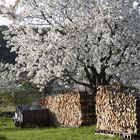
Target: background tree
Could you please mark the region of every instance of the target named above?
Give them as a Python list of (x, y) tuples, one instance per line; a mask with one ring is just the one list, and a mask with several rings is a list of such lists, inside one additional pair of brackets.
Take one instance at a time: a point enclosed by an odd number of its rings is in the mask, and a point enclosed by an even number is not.
[(139, 52), (140, 48), (139, 44), (140, 36), (140, 28), (139, 1), (133, 0), (110, 0), (94, 0), (64, 1), (58, 0), (50, 1), (28, 0), (23, 0), (21, 4), (17, 6), (23, 8), (18, 15), (16, 9), (15, 11), (17, 19), (13, 27), (9, 27), (9, 31), (5, 31), (5, 37), (8, 41), (8, 46), (11, 46), (11, 50), (18, 54), (16, 67), (17, 77), (21, 77), (43, 88), (51, 81), (54, 81), (61, 78), (64, 81), (73, 81), (74, 83), (81, 84), (90, 88), (95, 92), (97, 86), (109, 84), (112, 80), (112, 82), (120, 81), (129, 84), (134, 84), (140, 82), (139, 78), (140, 56)]
[(22, 82), (17, 82), (16, 78), (15, 77), (14, 65), (12, 64), (15, 64), (15, 60), (16, 56), (15, 53), (10, 53), (10, 48), (6, 48), (7, 41), (3, 39), (4, 35), (3, 36), (2, 31), (4, 31), (8, 29), (8, 27), (6, 26), (0, 26), (0, 46), (1, 44), (0, 51), (0, 103), (1, 105), (0, 110), (2, 107), (6, 107), (24, 104), (26, 103), (30, 103), (37, 100), (39, 97), (43, 96), (43, 93), (39, 93), (38, 89), (31, 87), (28, 83)]
[(12, 64), (10, 69), (9, 67), (11, 65), (9, 64), (5, 64), (1, 62), (0, 65), (0, 102), (1, 106), (0, 108), (5, 107), (13, 106), (30, 103), (32, 102), (36, 102), (38, 98), (42, 97), (44, 93), (40, 93), (37, 88), (35, 88), (31, 87), (28, 83), (24, 82), (15, 82), (16, 80), (14, 73), (11, 69), (14, 68)]
[(9, 63), (14, 64), (15, 62), (16, 54), (14, 53), (10, 53), (10, 48), (6, 48), (7, 43), (6, 40), (5, 41), (3, 37), (5, 36), (1, 33), (4, 31), (9, 29), (8, 28), (7, 26), (0, 26), (0, 61), (4, 62), (5, 63)]

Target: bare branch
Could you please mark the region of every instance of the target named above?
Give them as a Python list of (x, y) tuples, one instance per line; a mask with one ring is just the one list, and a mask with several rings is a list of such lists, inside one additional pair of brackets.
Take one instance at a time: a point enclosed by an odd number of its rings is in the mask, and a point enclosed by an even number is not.
[(69, 79), (73, 81), (77, 84), (79, 84), (90, 88), (91, 87), (90, 84), (89, 84), (82, 82), (79, 81), (73, 78), (70, 73), (66, 68), (65, 71), (66, 75), (70, 78)]

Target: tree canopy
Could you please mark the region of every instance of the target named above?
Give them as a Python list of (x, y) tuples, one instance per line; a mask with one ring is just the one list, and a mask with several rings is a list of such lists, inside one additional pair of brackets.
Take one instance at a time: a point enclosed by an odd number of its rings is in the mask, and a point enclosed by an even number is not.
[[(12, 52), (16, 52), (18, 55), (16, 59), (17, 64), (16, 65), (17, 77), (26, 79), (43, 89), (47, 85), (60, 78), (64, 85), (64, 83), (72, 81), (77, 84), (81, 84), (88, 87), (94, 91), (98, 85), (105, 85), (117, 81), (131, 84), (140, 83), (140, 70), (139, 72), (140, 64), (140, 46), (139, 42), (140, 38), (140, 14), (139, 10), (140, 2), (136, 0), (81, 0), (77, 1), (73, 0), (23, 0), (15, 9), (14, 13), (16, 19), (11, 27), (4, 33), (8, 43), (7, 47), (10, 47)], [(23, 8), (18, 12), (19, 7)]]

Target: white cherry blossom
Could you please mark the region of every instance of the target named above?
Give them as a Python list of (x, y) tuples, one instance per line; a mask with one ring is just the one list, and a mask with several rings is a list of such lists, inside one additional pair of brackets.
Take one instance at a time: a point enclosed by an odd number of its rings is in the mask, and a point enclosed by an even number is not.
[(71, 0), (23, 0), (17, 7), (22, 7), (21, 13), (16, 15), (13, 26), (10, 26), (8, 30), (4, 32), (5, 37), (8, 41), (7, 47), (11, 47), (11, 51), (18, 53), (16, 68), (17, 72), (17, 77), (26, 79), (35, 84), (42, 89), (54, 81), (60, 79), (68, 82), (72, 81), (78, 84), (81, 84), (86, 86), (93, 90), (99, 85), (103, 85), (118, 81), (130, 84), (140, 83), (139, 76), (140, 78), (140, 46), (139, 42), (140, 38), (140, 15), (139, 8), (140, 4), (139, 0), (77, 0), (79, 1)]

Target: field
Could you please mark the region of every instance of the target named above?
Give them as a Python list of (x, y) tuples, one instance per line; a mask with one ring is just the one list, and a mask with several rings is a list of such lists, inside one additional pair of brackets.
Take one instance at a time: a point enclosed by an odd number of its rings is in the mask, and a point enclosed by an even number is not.
[(119, 138), (115, 137), (110, 137), (98, 135), (95, 135), (94, 131), (95, 127), (96, 126), (86, 126), (78, 128), (68, 128), (50, 127), (44, 127), (32, 126), (24, 128), (16, 128), (13, 123), (11, 117), (12, 116), (11, 112), (5, 112), (2, 110), (0, 110), (0, 140), (119, 140)]

